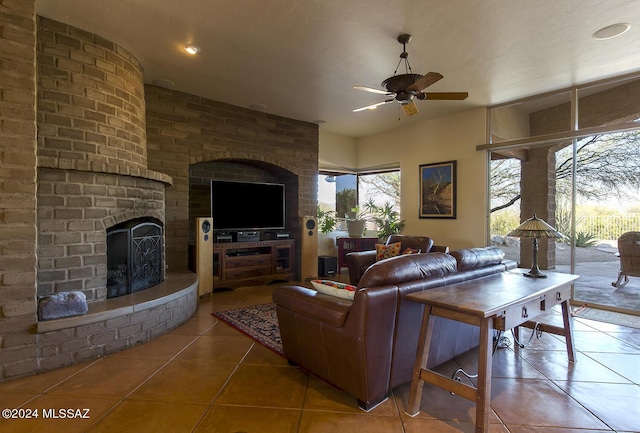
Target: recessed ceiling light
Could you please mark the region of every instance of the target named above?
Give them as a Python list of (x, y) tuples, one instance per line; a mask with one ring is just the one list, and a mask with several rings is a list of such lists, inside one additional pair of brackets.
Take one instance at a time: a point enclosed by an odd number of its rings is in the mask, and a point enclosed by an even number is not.
[(257, 111), (264, 111), (268, 108), (267, 105), (263, 104), (255, 103), (257, 104), (252, 104), (248, 107), (251, 109)]
[(172, 89), (175, 87), (175, 83), (173, 81), (166, 79), (155, 79), (157, 80), (153, 80), (153, 84), (160, 87), (168, 89)]
[(187, 44), (182, 47), (184, 51), (188, 53), (189, 54), (194, 55), (198, 54), (201, 50), (200, 47), (197, 46), (192, 44)]
[(593, 34), (593, 38), (600, 40), (605, 40), (613, 38), (621, 35), (626, 32), (630, 29), (631, 25), (627, 23), (617, 23), (605, 27), (598, 30)]

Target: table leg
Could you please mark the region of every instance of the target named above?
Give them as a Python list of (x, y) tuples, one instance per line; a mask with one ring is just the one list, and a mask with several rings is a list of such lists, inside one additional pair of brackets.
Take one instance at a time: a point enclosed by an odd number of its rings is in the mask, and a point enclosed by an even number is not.
[(424, 309), (415, 363), (413, 373), (409, 398), (408, 405), (406, 413), (412, 417), (418, 414), (420, 407), (424, 383), (421, 379), (421, 375), (422, 369), (426, 368), (433, 329), (433, 320), (434, 316), (431, 315), (432, 306), (426, 305)]
[(576, 362), (576, 351), (573, 338), (573, 333), (571, 317), (569, 301), (567, 299), (561, 303), (562, 314), (563, 318), (564, 334), (566, 342), (566, 346), (568, 357), (569, 362)]
[(493, 318), (483, 319), (481, 324), (479, 352), (478, 373), (478, 379), (476, 395), (476, 433), (486, 433), (489, 431), (491, 388), (492, 362), (492, 346), (493, 324)]

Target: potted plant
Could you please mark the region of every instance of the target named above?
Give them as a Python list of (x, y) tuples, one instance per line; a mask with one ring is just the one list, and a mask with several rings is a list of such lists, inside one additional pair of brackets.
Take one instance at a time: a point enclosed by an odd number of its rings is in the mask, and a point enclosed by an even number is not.
[(366, 228), (366, 224), (368, 220), (368, 213), (360, 211), (359, 207), (353, 207), (349, 213), (345, 215), (345, 219), (347, 224), (347, 229), (349, 237), (363, 237)]
[(318, 226), (319, 230), (323, 233), (328, 233), (334, 230), (337, 224), (337, 221), (335, 217), (335, 212), (330, 210), (326, 211), (322, 210), (318, 205), (317, 214), (318, 222)]
[(365, 207), (371, 216), (371, 218), (376, 224), (378, 228), (378, 235), (381, 241), (385, 242), (390, 235), (401, 233), (405, 225), (405, 220), (400, 220), (400, 213), (394, 208), (390, 202), (386, 202), (382, 205), (375, 204), (371, 198), (365, 205)]

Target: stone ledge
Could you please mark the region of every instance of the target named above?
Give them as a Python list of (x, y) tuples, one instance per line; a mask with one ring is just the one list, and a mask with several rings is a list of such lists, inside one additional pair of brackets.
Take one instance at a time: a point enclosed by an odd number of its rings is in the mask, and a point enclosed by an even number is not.
[(76, 327), (95, 323), (132, 314), (141, 311), (169, 303), (186, 295), (191, 291), (197, 292), (198, 278), (196, 274), (189, 272), (167, 273), (165, 280), (160, 284), (148, 289), (133, 294), (91, 303), (88, 304), (88, 312), (83, 315), (59, 319), (38, 322), (36, 331), (38, 334)]
[(93, 163), (88, 161), (67, 159), (61, 158), (40, 156), (38, 159), (38, 167), (92, 172), (128, 176), (141, 178), (156, 181), (171, 187), (173, 183), (172, 177), (166, 174), (143, 168), (129, 167), (112, 164), (98, 163)]

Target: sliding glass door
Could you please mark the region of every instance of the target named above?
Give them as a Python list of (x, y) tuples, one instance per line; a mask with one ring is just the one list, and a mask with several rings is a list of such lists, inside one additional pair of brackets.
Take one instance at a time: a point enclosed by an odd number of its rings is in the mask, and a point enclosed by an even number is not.
[[(627, 284), (616, 284), (620, 268), (618, 240), (625, 233), (640, 230), (640, 131), (628, 131), (617, 133), (595, 135), (574, 141), (573, 145), (557, 152), (556, 226), (572, 237), (568, 246), (572, 259), (568, 266), (558, 260), (558, 269), (570, 271), (581, 276), (574, 286), (574, 303), (636, 314), (640, 313), (640, 278), (629, 278)], [(557, 254), (558, 259), (567, 252), (562, 251)]]
[(640, 77), (631, 75), (497, 106), (490, 109), (489, 144), (478, 146), (478, 150), (488, 150), (490, 157), (490, 188), (491, 206), (489, 213), (492, 243), (501, 245), (508, 257), (517, 260), (523, 268), (531, 266), (530, 251), (525, 248), (529, 240), (509, 240), (506, 233), (536, 212), (567, 237), (558, 241), (543, 241), (539, 257), (542, 268), (578, 274), (580, 278), (574, 286), (572, 303), (640, 315), (640, 277), (618, 278), (623, 251), (618, 248), (618, 241), (625, 233), (640, 232)]

